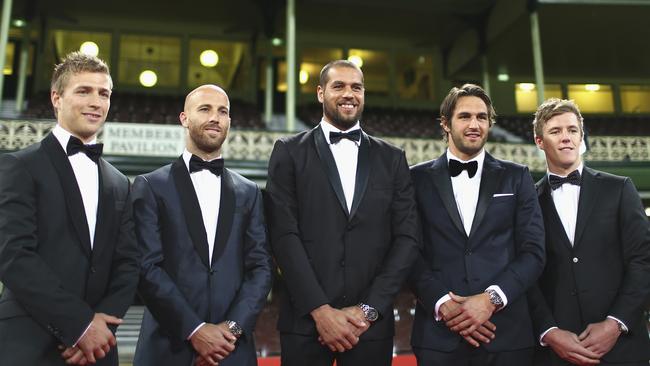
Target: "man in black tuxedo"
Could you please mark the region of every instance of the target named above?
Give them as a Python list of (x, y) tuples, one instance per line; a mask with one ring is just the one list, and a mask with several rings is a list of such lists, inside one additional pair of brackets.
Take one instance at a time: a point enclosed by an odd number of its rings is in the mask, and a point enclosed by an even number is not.
[(69, 55), (55, 68), (52, 80), (51, 98), (58, 124), (42, 141), (17, 152), (4, 154), (0, 159), (0, 278), (5, 287), (0, 300), (0, 365), (65, 365), (64, 357), (68, 363), (118, 365), (114, 332), (121, 318), (133, 301), (138, 277), (137, 256), (129, 198), (129, 180), (101, 157), (101, 144), (95, 144), (97, 133), (104, 123), (109, 109), (112, 84), (107, 65), (97, 58), (76, 52)]
[(644, 305), (650, 293), (650, 227), (639, 197), (631, 180), (591, 169), (583, 164), (579, 148), (584, 137), (583, 120), (578, 107), (572, 100), (549, 99), (538, 108), (534, 121), (535, 143), (546, 155), (548, 174), (536, 184), (545, 222), (547, 263), (538, 285), (530, 293), (530, 303), (535, 329), (540, 345), (536, 353), (536, 365), (592, 364), (611, 365), (647, 365), (650, 358), (650, 343), (643, 315)]
[(283, 292), (278, 327), (281, 333), (281, 363), (286, 366), (331, 365), (335, 359), (338, 366), (391, 365), (394, 327), (392, 304), (417, 254), (417, 221), (412, 187), (404, 152), (362, 131), (359, 123), (364, 105), (364, 84), (362, 71), (350, 61), (339, 60), (328, 63), (321, 71), (317, 96), (323, 107), (323, 118), (316, 128), (277, 141), (270, 159), (267, 184), (269, 228), (275, 257), (282, 274)]
[(255, 323), (271, 287), (272, 263), (267, 241), (260, 190), (257, 185), (224, 166), (222, 147), (230, 127), (230, 102), (224, 90), (214, 85), (202, 85), (188, 94), (180, 120), (187, 131), (185, 152), (175, 162), (136, 178), (133, 187), (134, 214), (137, 238), (142, 259), (139, 293), (147, 307), (144, 317), (133, 365), (218, 365), (252, 366), (257, 364), (253, 333)]
[(528, 365), (531, 361), (534, 342), (526, 295), (528, 288), (534, 284), (544, 265), (544, 235), (541, 213), (531, 176), (525, 166), (496, 159), (486, 152), (484, 148), (495, 114), (489, 97), (479, 86), (468, 84), (451, 90), (440, 106), (441, 123), (448, 145), (447, 151), (437, 159), (419, 164), (411, 169), (422, 227), (423, 252), (410, 277), (418, 300), (412, 334), (412, 347), (420, 365)]

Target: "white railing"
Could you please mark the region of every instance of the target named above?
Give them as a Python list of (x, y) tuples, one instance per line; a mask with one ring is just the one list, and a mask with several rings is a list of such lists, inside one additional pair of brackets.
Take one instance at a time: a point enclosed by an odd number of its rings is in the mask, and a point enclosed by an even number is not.
[[(602, 161), (650, 161), (650, 136), (608, 136), (604, 137), (592, 136), (589, 139), (590, 149), (585, 156), (585, 160)], [(249, 161), (267, 161), (276, 139), (291, 133), (232, 129), (223, 151), (224, 156), (230, 159)], [(18, 150), (40, 140), (55, 126), (53, 121), (0, 120), (0, 150)], [(545, 161), (542, 153), (532, 144), (489, 143), (487, 150), (496, 157), (528, 165), (532, 171), (545, 171)], [(387, 137), (385, 139), (405, 150), (409, 164), (414, 164), (437, 157), (445, 150), (447, 144), (439, 139), (428, 139)], [(113, 144), (105, 146), (105, 154), (112, 155), (151, 156), (146, 153), (130, 151), (124, 146), (137, 146), (141, 148), (143, 143), (152, 144), (158, 142), (147, 139), (128, 144)], [(99, 136), (100, 141), (106, 133), (106, 141), (111, 128), (123, 130), (130, 128), (155, 129), (155, 125), (124, 124), (111, 122), (107, 124), (104, 130)], [(178, 144), (169, 143), (171, 150), (162, 152), (158, 149), (150, 149), (156, 152), (155, 156), (178, 156)], [(167, 125), (160, 125), (160, 129), (181, 128)], [(119, 136), (110, 141), (119, 141)], [(178, 137), (172, 137), (172, 141)], [(143, 134), (132, 134), (138, 136)]]

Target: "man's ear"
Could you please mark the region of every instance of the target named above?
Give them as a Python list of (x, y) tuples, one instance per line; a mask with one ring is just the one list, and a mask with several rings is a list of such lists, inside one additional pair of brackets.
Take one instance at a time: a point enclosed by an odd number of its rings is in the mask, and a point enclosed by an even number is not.
[(324, 99), (323, 92), (324, 94), (324, 90), (319, 84), (317, 87), (317, 98), (320, 103), (323, 103)]
[(445, 132), (450, 133), (450, 128), (448, 125), (448, 121), (446, 117), (441, 117), (440, 121), (440, 125)]

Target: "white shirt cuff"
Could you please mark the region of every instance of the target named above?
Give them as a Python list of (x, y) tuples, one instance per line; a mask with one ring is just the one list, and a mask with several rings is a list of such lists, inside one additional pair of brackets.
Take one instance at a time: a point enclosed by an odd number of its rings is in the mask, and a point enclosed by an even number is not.
[(189, 335), (186, 339), (188, 340), (192, 339), (191, 338), (199, 329), (201, 327), (205, 324), (207, 323), (203, 322), (199, 324)]
[(74, 344), (73, 343), (72, 347), (76, 347), (79, 342), (84, 336), (87, 332), (91, 326), (92, 324), (92, 320), (85, 329), (84, 331)]
[(554, 329), (559, 329), (559, 328), (555, 326), (548, 329), (541, 334), (539, 338), (539, 342), (542, 347), (544, 347), (548, 346), (548, 344), (542, 341), (545, 335), (549, 332)]
[(609, 315), (608, 314), (607, 318), (614, 320), (619, 324), (621, 325), (621, 330), (622, 328), (623, 333), (628, 333), (628, 328), (624, 322), (623, 322), (619, 319), (613, 316)]
[(505, 294), (498, 285), (491, 285), (485, 290), (493, 290), (497, 292), (497, 293), (501, 298), (503, 302), (503, 306), (498, 310), (500, 310), (506, 307), (508, 302), (508, 300)]
[(436, 302), (434, 310), (434, 318), (437, 322), (438, 321), (442, 320), (442, 316), (439, 313), (439, 307), (447, 301), (452, 299), (451, 298), (449, 294), (442, 296), (437, 302)]

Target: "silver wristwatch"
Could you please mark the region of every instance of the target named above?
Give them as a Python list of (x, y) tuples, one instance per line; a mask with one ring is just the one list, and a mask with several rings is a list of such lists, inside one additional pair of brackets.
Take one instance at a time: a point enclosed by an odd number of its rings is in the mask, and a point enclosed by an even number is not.
[(229, 330), (234, 336), (238, 338), (243, 334), (243, 330), (239, 324), (234, 321), (228, 320), (225, 321), (225, 322)]
[(359, 303), (357, 306), (361, 309), (364, 314), (365, 319), (370, 322), (373, 322), (377, 320), (379, 316), (378, 311), (374, 308), (368, 305), (363, 303)]
[(484, 292), (488, 294), (489, 296), (490, 303), (494, 305), (496, 309), (497, 310), (498, 310), (503, 307), (504, 304), (502, 299), (500, 295), (493, 289), (486, 289)]

